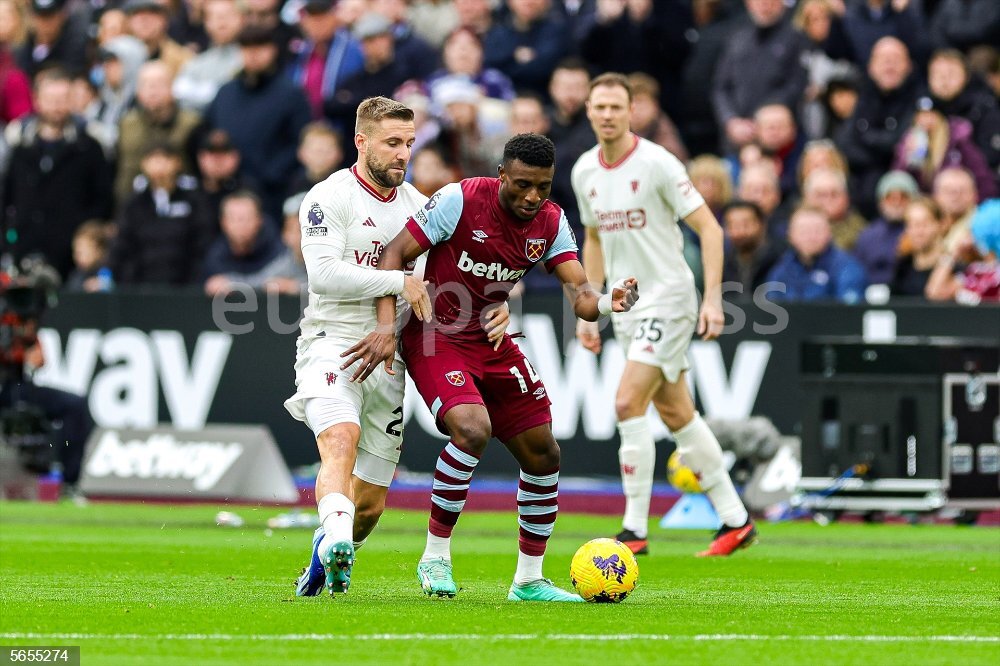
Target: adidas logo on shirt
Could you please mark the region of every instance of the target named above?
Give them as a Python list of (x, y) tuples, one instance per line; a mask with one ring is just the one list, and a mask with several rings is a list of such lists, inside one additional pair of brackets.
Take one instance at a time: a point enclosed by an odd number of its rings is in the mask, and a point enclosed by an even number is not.
[(376, 225), (370, 216), (363, 222), (363, 226), (370, 227), (376, 227)]

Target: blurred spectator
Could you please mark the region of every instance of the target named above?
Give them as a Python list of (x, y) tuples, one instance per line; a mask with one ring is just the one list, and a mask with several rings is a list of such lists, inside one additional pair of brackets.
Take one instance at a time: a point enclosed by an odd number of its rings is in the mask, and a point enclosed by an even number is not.
[(194, 178), (181, 177), (182, 160), (177, 148), (168, 142), (153, 142), (145, 149), (141, 161), (142, 178), (138, 179), (135, 191), (128, 200), (118, 222), (118, 234), (112, 246), (110, 263), (116, 284), (182, 285), (191, 283), (195, 278), (207, 245), (213, 236), (214, 221), (209, 219), (206, 206), (195, 190)]
[(945, 249), (948, 254), (957, 256), (961, 259), (968, 261), (970, 257), (962, 253), (972, 247), (971, 228), (971, 221), (976, 209), (976, 204), (979, 199), (974, 178), (967, 170), (957, 167), (945, 169), (938, 174), (933, 185), (933, 199), (941, 209), (945, 235)]
[(526, 92), (515, 97), (511, 103), (511, 111), (510, 134), (513, 135), (525, 133), (548, 134), (551, 124), (549, 119), (545, 112), (543, 102), (539, 96), (530, 92)]
[(762, 105), (768, 103), (780, 103), (796, 109), (806, 85), (806, 73), (801, 64), (804, 41), (785, 18), (785, 6), (781, 0), (744, 0), (753, 24), (733, 32), (715, 71), (712, 97), (719, 126), (724, 128), (726, 140), (734, 148), (739, 148), (754, 139), (753, 113)]
[(117, 125), (107, 124), (100, 119), (103, 105), (100, 99), (98, 89), (88, 75), (81, 73), (73, 75), (70, 109), (72, 114), (81, 120), (88, 134), (100, 143), (110, 162), (114, 160), (118, 131)]
[[(446, 38), (460, 25), (456, 5), (461, 4), (462, 0), (455, 2), (448, 0), (412, 0), (410, 3), (409, 16), (414, 32), (434, 47), (440, 49), (443, 45)], [(481, 2), (485, 4), (485, 0), (476, 0)]]
[(660, 106), (660, 86), (653, 77), (641, 72), (635, 72), (628, 77), (632, 90), (631, 128), (632, 132), (663, 147), (683, 162), (687, 162), (689, 156), (675, 124)]
[[(270, 30), (271, 38), (278, 51), (278, 62), (282, 67), (297, 54), (299, 46), (296, 41), (300, 39), (299, 30), (288, 23), (295, 23), (296, 21), (283, 22), (279, 12), (283, 0), (243, 0), (246, 8), (246, 25)], [(291, 8), (296, 7), (292, 2), (286, 3)], [(292, 17), (298, 20), (298, 15)], [(295, 42), (295, 49), (291, 48)]]
[(936, 47), (951, 47), (966, 51), (978, 45), (1000, 45), (1000, 4), (993, 0), (941, 0), (931, 20), (930, 32)]
[(686, 145), (693, 155), (719, 151), (721, 142), (712, 102), (713, 76), (718, 62), (730, 39), (731, 33), (746, 23), (744, 13), (728, 10), (737, 3), (718, 0), (692, 0), (692, 11), (694, 27), (686, 34), (692, 45), (682, 73), (681, 117), (674, 120), (679, 120)]
[(932, 300), (954, 300), (965, 304), (974, 305), (984, 302), (1000, 302), (1000, 206), (1000, 200), (994, 199), (983, 203), (975, 213), (971, 226), (976, 252), (975, 259), (969, 263), (962, 263), (960, 258), (946, 252), (942, 255), (929, 278), (925, 293)]
[(995, 96), (1000, 96), (1000, 51), (997, 47), (990, 45), (982, 45), (971, 49), (968, 55), (969, 73), (974, 76), (978, 75), (984, 79), (988, 87)]
[(283, 221), (281, 237), (285, 249), (262, 270), (263, 286), (267, 291), (285, 294), (300, 294), (307, 284), (307, 275), (301, 245), (301, 227), (299, 219), (299, 209), (306, 193), (301, 193), (286, 199), (283, 205)]
[(867, 225), (867, 221), (852, 207), (847, 188), (847, 181), (843, 174), (831, 169), (818, 169), (809, 174), (803, 185), (803, 202), (805, 206), (819, 209), (826, 215), (834, 242), (840, 248), (848, 251), (853, 249), (861, 232)]
[[(169, 66), (162, 61), (154, 60), (145, 63), (140, 67), (136, 92), (136, 106), (121, 118), (117, 152), (118, 164), (115, 186), (116, 199), (119, 208), (125, 205), (133, 189), (133, 182), (140, 171), (140, 162), (148, 145), (157, 142), (168, 142), (183, 157), (191, 136), (200, 123), (200, 117), (196, 112), (178, 108), (172, 93), (173, 74)], [(182, 161), (182, 171), (191, 173), (191, 168), (186, 159)]]
[(77, 229), (72, 241), (72, 254), (74, 267), (63, 285), (63, 289), (72, 292), (92, 292), (109, 290), (111, 286), (97, 274), (108, 267), (108, 254), (111, 238), (108, 224), (101, 220), (87, 220)]
[(394, 98), (414, 111), (415, 140), (411, 148), (411, 155), (425, 147), (434, 143), (440, 134), (441, 128), (438, 118), (431, 113), (431, 103), (420, 82), (409, 81), (394, 93)]
[(651, 0), (597, 0), (595, 14), (584, 21), (585, 33), (579, 46), (581, 55), (597, 72), (641, 72), (653, 77), (657, 85), (656, 101), (673, 117), (679, 117), (683, 110), (680, 92), (683, 65), (691, 46), (686, 33), (693, 28), (692, 12), (687, 3), (662, 2), (656, 3)]
[(768, 104), (759, 108), (754, 114), (754, 130), (757, 144), (760, 148), (764, 157), (774, 162), (778, 174), (783, 198), (787, 198), (797, 191), (797, 178), (798, 166), (805, 142), (798, 130), (792, 110), (781, 104)]
[(303, 128), (297, 151), (298, 162), (302, 165), (300, 172), (292, 179), (288, 189), (289, 196), (306, 192), (316, 184), (324, 180), (340, 168), (343, 163), (344, 153), (340, 134), (327, 123), (320, 121), (314, 121)]
[(412, 176), (412, 183), (417, 190), (429, 198), (441, 188), (448, 184), (458, 180), (453, 170), (449, 167), (444, 158), (436, 148), (426, 147), (413, 154), (410, 165), (410, 169)]
[(724, 293), (730, 293), (737, 284), (741, 288), (738, 292), (749, 299), (758, 287), (766, 281), (768, 275), (783, 253), (786, 246), (784, 242), (769, 239), (766, 222), (759, 207), (752, 203), (740, 200), (735, 200), (727, 203), (722, 212), (722, 221), (725, 232), (726, 244), (722, 278), (724, 283), (734, 283), (726, 286)]
[(509, 136), (509, 105), (498, 100), (484, 100), (477, 85), (463, 77), (450, 77), (441, 81), (434, 87), (433, 106), (442, 109), (442, 133), (438, 140), (450, 164), (457, 167), (460, 178), (495, 175), (499, 157), (503, 152), (503, 146)]
[(893, 273), (890, 284), (891, 294), (901, 296), (924, 296), (929, 277), (943, 253), (941, 214), (939, 208), (932, 200), (925, 198), (918, 198), (905, 208), (905, 235), (908, 252), (899, 256), (893, 268)]
[(760, 208), (772, 238), (780, 239), (784, 238), (787, 227), (787, 219), (782, 208), (782, 197), (778, 177), (772, 164), (768, 163), (761, 163), (742, 169), (739, 176), (737, 192), (737, 198), (756, 204)]
[[(904, 215), (910, 203), (920, 195), (915, 179), (904, 171), (890, 171), (878, 181), (877, 190), (879, 216), (860, 232), (852, 254), (864, 265), (869, 284), (889, 284), (892, 280), (901, 238), (904, 228)], [(937, 217), (940, 224), (940, 212)]]
[(237, 0), (205, 0), (203, 6), (205, 30), (209, 39), (209, 47), (186, 63), (181, 69), (173, 84), (173, 93), (180, 107), (202, 112), (211, 103), (221, 86), (231, 80), (242, 67), (242, 60), (236, 38), (246, 22)]
[(30, 0), (30, 28), (26, 38), (14, 53), (19, 68), (33, 79), (41, 69), (53, 66), (59, 67), (69, 72), (79, 71), (86, 62), (87, 37), (85, 25), (80, 25), (81, 21), (71, 19), (67, 0)]
[(804, 147), (799, 162), (797, 180), (797, 189), (801, 192), (804, 181), (813, 171), (823, 168), (832, 169), (843, 174), (845, 178), (849, 178), (849, 171), (845, 157), (831, 140), (821, 139), (808, 142)]
[[(972, 124), (974, 141), (995, 173), (1000, 163), (1000, 109), (994, 92), (982, 82), (978, 76), (971, 76), (966, 58), (958, 51), (950, 49), (936, 52), (932, 57), (928, 69), (928, 86), (935, 108), (948, 117), (961, 117)], [(994, 55), (995, 60), (1000, 61), (1000, 56)]]
[(513, 84), (507, 75), (496, 69), (483, 67), (484, 54), (482, 40), (470, 27), (460, 27), (451, 33), (444, 42), (443, 59), (443, 67), (431, 74), (426, 81), (428, 87), (432, 90), (435, 83), (443, 78), (453, 75), (461, 75), (467, 77), (480, 86), (482, 92), (486, 97), (510, 101), (514, 96)]
[(783, 283), (785, 292), (771, 290), (769, 294), (772, 300), (809, 301), (836, 300), (846, 303), (855, 303), (860, 300), (866, 286), (863, 267), (849, 254), (836, 246), (833, 242), (829, 221), (825, 213), (816, 208), (802, 207), (794, 212), (789, 223), (788, 238), (789, 246), (767, 276), (766, 282)]
[(923, 191), (929, 192), (937, 174), (948, 167), (962, 167), (969, 171), (975, 179), (980, 198), (989, 198), (996, 193), (996, 183), (982, 153), (975, 144), (972, 137), (973, 131), (972, 124), (963, 118), (955, 117), (946, 118), (935, 106), (930, 96), (917, 99), (916, 112), (910, 127), (897, 145), (893, 168), (907, 171), (916, 178)]
[(493, 25), (493, 0), (453, 0), (459, 26), (472, 28), (479, 36), (484, 37)]
[(550, 16), (550, 0), (506, 0), (510, 15), (507, 19), (492, 26), (484, 37), (484, 67), (498, 69), (510, 78), (517, 90), (526, 89), (544, 93), (556, 66), (569, 51), (568, 36), (563, 26)]
[(220, 226), (222, 233), (208, 249), (202, 269), (205, 293), (210, 296), (230, 291), (234, 282), (246, 283), (255, 288), (262, 288), (268, 276), (267, 266), (282, 254), (287, 252), (275, 224), (265, 222), (260, 200), (255, 194), (247, 191), (240, 191), (225, 198), (222, 203)]
[(581, 155), (595, 145), (596, 139), (586, 113), (585, 105), (589, 95), (590, 76), (584, 63), (578, 59), (572, 58), (561, 62), (553, 73), (549, 86), (549, 95), (553, 103), (549, 110), (550, 128), (548, 135), (555, 144), (558, 163), (568, 168), (556, 168), (551, 196), (564, 210), (571, 223), (579, 225), (577, 205), (571, 182), (571, 167)]
[(31, 86), (27, 75), (17, 67), (12, 56), (4, 44), (0, 41), (0, 127), (31, 112), (32, 108), (31, 99)]
[(0, 0), (0, 44), (10, 49), (16, 49), (24, 43), (28, 34), (29, 21), (26, 3), (21, 0)]
[(195, 52), (186, 46), (182, 46), (167, 35), (170, 8), (167, 0), (127, 0), (123, 7), (128, 19), (128, 31), (146, 45), (148, 60), (159, 60), (166, 64), (172, 77), (176, 76), (184, 64), (195, 56)]
[(396, 56), (407, 67), (406, 78), (424, 80), (438, 67), (441, 57), (439, 49), (434, 48), (425, 40), (416, 34), (408, 18), (408, 0), (369, 0), (369, 10), (387, 18), (391, 22)]
[(370, 0), (331, 0), (335, 6), (335, 11), (340, 22), (347, 30), (351, 30), (358, 19), (367, 12)]
[(831, 82), (851, 75), (854, 70), (852, 63), (853, 54), (843, 26), (842, 19), (844, 9), (842, 0), (803, 0), (798, 5), (792, 23), (804, 37), (806, 42), (802, 56), (808, 76), (808, 83), (804, 93), (801, 115), (803, 129), (808, 136), (815, 138), (824, 136), (829, 122), (823, 96)]
[(202, 133), (196, 152), (199, 181), (198, 190), (201, 197), (205, 202), (209, 218), (214, 221), (219, 220), (222, 199), (231, 194), (244, 189), (255, 191), (258, 187), (250, 178), (240, 173), (241, 155), (233, 144), (225, 130), (216, 129)]
[(843, 21), (845, 30), (851, 43), (854, 61), (858, 63), (869, 62), (875, 44), (884, 37), (894, 37), (901, 41), (907, 48), (910, 55), (919, 62), (926, 62), (928, 48), (925, 23), (917, 1), (909, 0), (856, 0), (848, 8)]
[(827, 84), (820, 100), (822, 116), (811, 115), (807, 113), (804, 121), (811, 124), (806, 128), (809, 135), (815, 137), (830, 138), (834, 137), (854, 114), (859, 96), (859, 84), (855, 75), (851, 75), (833, 77)]
[(306, 40), (293, 42), (295, 53), (291, 65), (291, 75), (296, 84), (306, 93), (313, 120), (324, 118), (324, 106), (332, 100), (335, 92), (351, 77), (362, 71), (366, 61), (360, 44), (352, 35), (349, 28), (338, 15), (336, 4), (333, 0), (306, 0), (299, 12), (299, 27)]
[[(358, 106), (364, 99), (379, 95), (389, 95), (410, 78), (411, 66), (400, 57), (395, 48), (392, 23), (381, 14), (369, 13), (360, 17), (353, 26), (353, 37), (360, 43), (363, 54), (363, 66), (361, 70), (343, 78), (333, 95), (326, 104), (324, 111), (338, 129), (347, 133), (353, 130)], [(352, 142), (345, 150), (349, 162), (353, 162), (356, 152)]]
[(725, 161), (713, 155), (700, 155), (692, 160), (688, 166), (688, 174), (692, 183), (717, 218), (721, 219), (723, 207), (729, 203), (733, 195), (733, 179)]
[[(102, 135), (106, 137), (105, 149), (108, 154), (114, 155), (118, 144), (121, 120), (134, 103), (138, 80), (139, 71), (147, 56), (145, 46), (137, 39), (128, 35), (123, 35), (108, 40), (98, 51), (98, 66), (92, 71), (91, 76), (101, 81), (97, 92), (101, 101), (93, 120), (100, 125)], [(95, 70), (100, 74), (94, 77)]]
[(116, 8), (109, 8), (100, 14), (97, 24), (97, 46), (103, 46), (113, 39), (120, 37), (129, 35), (128, 30), (128, 17), (122, 9)]
[(71, 268), (71, 239), (77, 227), (85, 220), (93, 218), (108, 219), (112, 210), (111, 168), (98, 142), (87, 134), (82, 121), (73, 117), (70, 112), (72, 85), (71, 77), (60, 70), (52, 69), (39, 74), (35, 81), (33, 103), (36, 112), (11, 122), (5, 129), (5, 138), (10, 150), (8, 167), (5, 171), (0, 212), (6, 218), (0, 225), (9, 230), (1, 242), (9, 245), (16, 259), (35, 252), (41, 253), (64, 277)]
[(205, 0), (168, 0), (167, 4), (170, 11), (168, 15), (168, 33), (173, 40), (189, 48), (196, 54), (207, 50), (212, 43), (206, 27), (206, 5)]
[(865, 212), (874, 210), (874, 194), (877, 181), (890, 167), (896, 145), (907, 128), (917, 94), (918, 84), (912, 72), (912, 66), (907, 48), (901, 41), (893, 37), (884, 37), (874, 45), (868, 67), (868, 79), (862, 86), (854, 115), (841, 128), (835, 140), (848, 160), (853, 182), (852, 189), (856, 197), (856, 204)]
[(241, 155), (243, 173), (259, 185), (266, 213), (274, 219), (279, 219), (285, 190), (297, 167), (296, 150), (301, 131), (309, 121), (309, 105), (301, 89), (278, 71), (278, 54), (271, 30), (255, 26), (246, 26), (239, 37), (243, 67), (235, 79), (222, 87), (205, 114), (206, 127), (225, 130)]

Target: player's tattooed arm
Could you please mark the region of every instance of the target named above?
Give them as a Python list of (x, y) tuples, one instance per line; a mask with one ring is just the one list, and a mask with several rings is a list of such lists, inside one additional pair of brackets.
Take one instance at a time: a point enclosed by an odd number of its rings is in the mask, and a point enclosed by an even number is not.
[[(396, 313), (396, 296), (387, 296), (376, 299), (377, 327), (363, 339), (340, 355), (347, 359), (340, 368), (345, 369), (357, 363), (357, 368), (351, 382), (361, 382), (368, 378), (380, 364), (384, 364), (385, 371), (391, 375), (395, 373), (392, 367), (396, 349), (395, 317)], [(422, 253), (422, 249), (405, 227), (382, 251), (378, 264), (378, 270), (399, 270)], [(426, 289), (426, 282), (407, 274), (404, 279), (403, 298), (412, 306), (414, 315), (423, 321), (430, 322), (432, 316), (430, 299)]]
[(634, 277), (616, 282), (611, 288), (609, 294), (601, 294), (588, 280), (582, 265), (577, 260), (563, 261), (554, 268), (555, 275), (562, 283), (566, 294), (573, 306), (576, 316), (588, 321), (595, 321), (603, 314), (629, 311), (638, 299), (638, 283)]

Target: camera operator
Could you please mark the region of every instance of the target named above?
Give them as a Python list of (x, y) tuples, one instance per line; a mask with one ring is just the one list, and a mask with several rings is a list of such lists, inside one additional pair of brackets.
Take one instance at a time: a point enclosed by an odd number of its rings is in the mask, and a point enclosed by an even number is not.
[(27, 258), (17, 267), (7, 258), (0, 258), (0, 435), (16, 433), (17, 437), (11, 436), (11, 441), (21, 446), (22, 460), (30, 460), (32, 471), (43, 471), (44, 454), (50, 452), (61, 462), (64, 483), (62, 495), (75, 498), (79, 496), (77, 486), (85, 444), (93, 425), (86, 398), (69, 392), (33, 384), (32, 374), (45, 363), (44, 353), (37, 336), (39, 320), (46, 307), (52, 303), (59, 283), (58, 273), (51, 267), (39, 261)]

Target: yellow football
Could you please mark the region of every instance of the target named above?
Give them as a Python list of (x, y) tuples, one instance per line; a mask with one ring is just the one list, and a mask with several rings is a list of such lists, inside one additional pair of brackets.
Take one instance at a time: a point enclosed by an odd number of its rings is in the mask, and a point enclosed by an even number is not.
[(683, 462), (679, 453), (676, 449), (670, 456), (667, 463), (667, 481), (678, 490), (684, 493), (702, 493), (703, 489), (700, 485), (698, 477), (694, 471)]
[(587, 542), (580, 547), (572, 559), (570, 570), (571, 580), (578, 594), (588, 602), (603, 603), (618, 603), (625, 599), (636, 587), (639, 572), (636, 560), (629, 548), (619, 541), (608, 538), (598, 538)]

